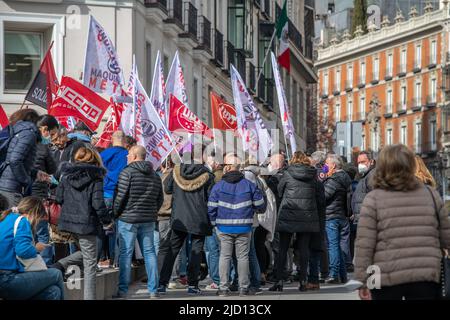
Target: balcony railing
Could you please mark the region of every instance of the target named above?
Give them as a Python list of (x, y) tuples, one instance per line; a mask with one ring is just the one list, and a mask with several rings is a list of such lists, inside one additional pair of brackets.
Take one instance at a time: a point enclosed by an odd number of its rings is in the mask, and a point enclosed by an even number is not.
[(214, 49), (214, 59), (216, 63), (220, 66), (224, 66), (224, 43), (223, 34), (217, 30), (215, 30)]
[(427, 57), (428, 65), (428, 69), (431, 69), (436, 67), (437, 63), (437, 57), (435, 56), (431, 56), (431, 55)]
[(289, 18), (288, 23), (289, 38), (292, 42), (303, 55), (302, 35), (301, 34), (296, 27), (291, 21)]
[(422, 107), (422, 98), (414, 98), (410, 103), (411, 107), (413, 111), (419, 111)]
[(392, 104), (388, 105), (390, 104), (386, 104), (386, 114), (392, 114), (393, 112), (393, 106)]
[(341, 85), (342, 84), (338, 83), (336, 84), (335, 85), (333, 90), (333, 94), (336, 95), (340, 94), (341, 89)]
[(266, 94), (265, 86), (266, 82), (266, 78), (265, 77), (262, 73), (259, 79), (258, 86), (258, 94), (257, 92), (258, 97), (261, 101), (266, 102), (267, 97)]
[(274, 101), (274, 86), (275, 88), (274, 80), (272, 79), (266, 79), (266, 95), (267, 99), (266, 99), (268, 107), (271, 109), (273, 109)]
[(198, 10), (197, 9), (191, 2), (187, 2), (186, 4), (185, 2), (185, 18), (186, 16), (185, 24), (185, 30), (188, 34), (190, 36), (194, 39), (196, 40), (197, 39), (198, 19), (197, 14)]
[(262, 1), (264, 5), (262, 9), (262, 13), (266, 16), (266, 18), (270, 19), (271, 15), (271, 1), (269, 0), (262, 0)]
[(246, 67), (245, 54), (240, 50), (234, 50), (233, 54), (234, 54), (235, 67), (236, 67), (240, 74), (242, 78), (242, 79), (246, 79)]
[(169, 18), (165, 21), (169, 23), (174, 23), (178, 25), (180, 28), (184, 29), (183, 20), (183, 1), (181, 0), (169, 0)]
[(353, 87), (353, 81), (351, 80), (347, 80), (345, 84), (345, 90), (347, 91), (351, 91)]
[(422, 143), (421, 149), (422, 153), (433, 153), (437, 151), (438, 150), (437, 145), (437, 140), (433, 140), (435, 141), (429, 141)]
[(212, 51), (211, 42), (211, 35), (212, 31), (211, 27), (211, 23), (205, 16), (201, 16), (200, 19), (199, 25), (200, 27), (200, 31), (199, 38), (202, 48), (210, 52)]
[(253, 93), (255, 93), (256, 79), (256, 67), (250, 62), (248, 63), (249, 67), (249, 71), (247, 77), (247, 83), (249, 87), (249, 90)]
[(417, 60), (416, 61), (415, 59), (414, 64), (413, 72), (416, 73), (421, 71), (421, 61)]
[(372, 77), (371, 84), (375, 84), (379, 83), (380, 78), (379, 76), (379, 72), (375, 73), (374, 71), (372, 74)]
[(405, 114), (407, 110), (407, 106), (406, 101), (405, 102), (401, 102), (397, 103), (396, 108), (396, 110), (397, 114), (402, 115), (400, 114)]
[(401, 77), (405, 76), (407, 71), (406, 70), (406, 64), (401, 64), (400, 63), (399, 68), (398, 76)]
[(390, 70), (390, 68), (386, 68), (385, 75), (385, 80), (387, 81), (392, 80), (393, 76), (393, 71), (392, 67)]
[(365, 75), (363, 76), (359, 76), (358, 81), (358, 88), (364, 88), (365, 86), (366, 79)]
[(427, 103), (427, 107), (435, 107), (437, 104), (437, 99), (436, 95), (428, 95), (426, 99)]
[(146, 7), (151, 8), (158, 8), (167, 13), (167, 0), (145, 0), (144, 3)]

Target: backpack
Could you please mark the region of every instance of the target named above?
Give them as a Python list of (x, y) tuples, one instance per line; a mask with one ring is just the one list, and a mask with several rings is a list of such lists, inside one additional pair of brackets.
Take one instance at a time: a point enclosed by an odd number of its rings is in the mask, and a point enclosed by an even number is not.
[(0, 132), (0, 175), (2, 174), (6, 167), (9, 163), (6, 160), (9, 146), (10, 142), (14, 136), (13, 126), (8, 125), (7, 127), (3, 128)]

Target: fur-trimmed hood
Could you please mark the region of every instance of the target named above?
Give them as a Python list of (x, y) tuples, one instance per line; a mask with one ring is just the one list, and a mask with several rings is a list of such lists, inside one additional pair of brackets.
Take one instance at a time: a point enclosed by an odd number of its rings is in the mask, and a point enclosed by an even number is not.
[(84, 163), (70, 163), (66, 162), (61, 165), (61, 171), (62, 177), (65, 177), (69, 184), (74, 188), (78, 190), (81, 190), (94, 181), (103, 179), (107, 171), (104, 168)]
[(184, 191), (192, 192), (200, 188), (207, 183), (210, 178), (210, 173), (206, 167), (200, 164), (183, 164), (175, 166), (173, 171), (173, 175), (175, 183)]

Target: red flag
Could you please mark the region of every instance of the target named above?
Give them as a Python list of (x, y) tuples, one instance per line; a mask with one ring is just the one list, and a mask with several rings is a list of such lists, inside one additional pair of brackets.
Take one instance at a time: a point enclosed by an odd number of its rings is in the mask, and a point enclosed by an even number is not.
[(0, 129), (2, 129), (8, 126), (9, 122), (8, 118), (2, 106), (0, 104)]
[(212, 133), (208, 126), (203, 122), (187, 107), (179, 100), (175, 96), (171, 94), (170, 97), (169, 130), (172, 131), (181, 130), (190, 133), (200, 133), (212, 139)]
[(237, 124), (236, 111), (234, 107), (230, 104), (226, 103), (223, 99), (213, 92), (211, 92), (211, 97), (212, 124), (212, 128), (222, 130), (230, 130), (235, 131), (237, 128)]
[(75, 80), (69, 77), (63, 77), (61, 83), (58, 96), (54, 101), (49, 110), (49, 114), (58, 117), (67, 117), (71, 116), (78, 120), (83, 121), (93, 132), (97, 129), (110, 103), (91, 90)]
[(124, 108), (123, 104), (111, 103), (112, 111), (110, 116), (100, 137), (98, 143), (97, 141), (96, 147), (102, 148), (104, 149), (108, 148), (111, 142), (112, 135), (115, 131), (119, 130), (119, 126), (121, 121), (122, 111), (123, 113)]
[(57, 96), (58, 86), (58, 82), (55, 71), (52, 58), (51, 51), (53, 45), (53, 41), (45, 56), (43, 60), (36, 76), (25, 98), (25, 100), (29, 101), (46, 109), (47, 109), (52, 105), (53, 101), (53, 95)]

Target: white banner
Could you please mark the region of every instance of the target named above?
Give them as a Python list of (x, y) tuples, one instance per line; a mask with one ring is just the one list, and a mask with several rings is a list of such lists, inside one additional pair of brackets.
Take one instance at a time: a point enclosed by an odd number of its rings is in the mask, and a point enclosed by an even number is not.
[(185, 85), (185, 81), (183, 72), (179, 58), (179, 54), (177, 50), (174, 58), (167, 78), (166, 89), (166, 110), (169, 105), (169, 99), (171, 93), (173, 95), (186, 106), (189, 107), (187, 95)]
[(136, 118), (136, 112), (133, 93), (135, 90), (135, 81), (138, 77), (137, 67), (135, 62), (135, 58), (133, 55), (133, 64), (128, 83), (127, 93), (129, 97), (117, 97), (116, 101), (117, 100), (121, 100), (124, 104), (124, 109), (120, 125), (121, 130), (127, 135), (136, 138), (136, 132), (135, 128)]
[[(294, 127), (292, 122), (291, 115), (283, 86), (277, 60), (274, 53), (271, 51), (272, 65), (276, 86), (280, 111), (280, 115), (282, 122), (283, 130), (285, 138), (285, 141), (289, 140), (291, 147), (291, 156), (297, 151), (297, 147), (295, 138)], [(286, 150), (288, 147), (286, 144)]]
[(269, 133), (260, 114), (251, 97), (239, 73), (234, 66), (231, 66), (231, 77), (233, 94), (236, 111), (238, 126), (238, 130), (242, 137), (243, 147), (244, 151), (248, 151), (250, 155), (256, 158), (259, 163), (263, 163), (267, 158), (272, 146), (272, 141)]
[(163, 67), (160, 52), (158, 49), (157, 57), (155, 63), (153, 79), (151, 92), (150, 99), (153, 105), (156, 109), (160, 117), (167, 126), (167, 110), (165, 106), (165, 101), (164, 101), (166, 89), (165, 85)]
[(100, 93), (105, 93), (111, 96), (120, 95), (124, 82), (123, 71), (120, 65), (118, 57), (112, 41), (103, 28), (91, 15), (90, 17), (89, 28), (83, 78), (83, 84), (94, 91)]

